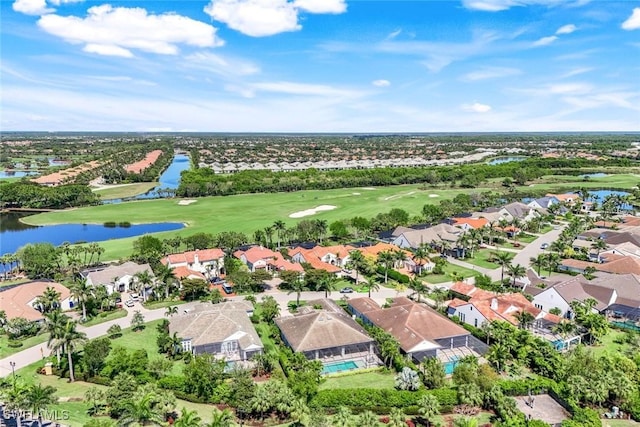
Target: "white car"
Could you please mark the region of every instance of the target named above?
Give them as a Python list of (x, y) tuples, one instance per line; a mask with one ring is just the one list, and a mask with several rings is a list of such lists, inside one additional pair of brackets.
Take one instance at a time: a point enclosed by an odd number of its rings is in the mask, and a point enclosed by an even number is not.
[(136, 293), (132, 293), (131, 295), (130, 293), (130, 299), (134, 301), (138, 301), (139, 297), (140, 296)]
[(132, 300), (127, 300), (124, 304), (128, 307), (133, 307), (134, 305), (134, 301)]

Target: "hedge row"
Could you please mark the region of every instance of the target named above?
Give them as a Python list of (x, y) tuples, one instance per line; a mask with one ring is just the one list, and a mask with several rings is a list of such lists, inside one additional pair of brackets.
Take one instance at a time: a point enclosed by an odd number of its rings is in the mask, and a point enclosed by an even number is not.
[[(388, 274), (388, 278), (396, 281), (402, 284), (408, 284), (410, 280), (409, 276), (403, 274), (393, 269), (388, 269), (387, 276)], [(385, 274), (385, 270), (382, 266), (378, 266), (376, 272), (377, 270), (377, 273), (384, 276)]]
[(442, 407), (450, 407), (455, 406), (458, 402), (457, 392), (453, 389), (437, 389), (426, 391), (419, 391), (415, 392), (390, 389), (343, 389), (321, 390), (311, 399), (310, 406), (324, 408), (333, 408), (341, 406), (347, 406), (353, 408), (368, 408), (373, 410), (379, 407), (393, 407), (406, 408), (418, 405), (418, 402), (425, 393), (433, 394), (438, 400)]

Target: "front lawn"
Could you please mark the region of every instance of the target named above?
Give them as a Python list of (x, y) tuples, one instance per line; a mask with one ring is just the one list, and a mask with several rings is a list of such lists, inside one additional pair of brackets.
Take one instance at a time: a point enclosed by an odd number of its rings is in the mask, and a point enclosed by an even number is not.
[(31, 347), (35, 346), (39, 344), (46, 343), (48, 339), (49, 334), (43, 334), (30, 337), (20, 340), (16, 340), (23, 345), (19, 347), (9, 347), (9, 340), (7, 335), (0, 335), (0, 358), (4, 358), (17, 353)]
[(144, 307), (150, 310), (172, 306), (173, 306), (184, 304), (188, 301), (180, 300), (161, 300), (159, 301), (148, 301), (142, 304)]
[(141, 349), (145, 350), (150, 357), (158, 354), (158, 349), (156, 341), (158, 334), (156, 327), (163, 321), (161, 320), (157, 320), (151, 322), (145, 323), (145, 328), (140, 331), (134, 331), (130, 328), (123, 329), (120, 337), (111, 340), (112, 349), (119, 346), (131, 351)]
[(436, 284), (453, 281), (452, 273), (456, 273), (460, 274), (465, 278), (476, 276), (477, 272), (467, 268), (448, 263), (443, 267), (444, 273), (442, 274), (428, 274), (420, 278), (429, 283)]
[(615, 341), (623, 341), (627, 333), (623, 331), (615, 329), (610, 329), (608, 333), (603, 337), (601, 338), (601, 342), (596, 346), (591, 346), (592, 351), (597, 355), (601, 355), (605, 353), (608, 353), (612, 355), (618, 353), (623, 354), (632, 349), (628, 343), (624, 342), (620, 344)]
[(494, 269), (500, 266), (495, 263), (489, 260), (493, 258), (495, 250), (488, 249), (483, 249), (474, 251), (474, 258), (465, 258), (464, 261), (482, 268), (490, 269)]
[(374, 371), (358, 372), (325, 376), (323, 382), (320, 386), (319, 390), (332, 389), (372, 388), (379, 389), (393, 389), (395, 386), (394, 373), (386, 372), (379, 370)]
[(127, 310), (123, 309), (118, 309), (113, 311), (101, 313), (85, 322), (81, 324), (86, 327), (92, 326), (109, 321), (125, 317), (127, 316)]

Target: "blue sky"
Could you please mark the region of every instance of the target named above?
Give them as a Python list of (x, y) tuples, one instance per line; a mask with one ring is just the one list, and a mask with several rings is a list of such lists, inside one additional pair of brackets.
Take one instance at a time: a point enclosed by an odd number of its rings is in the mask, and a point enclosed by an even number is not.
[(452, 132), (503, 131), (640, 131), (640, 1), (538, 0), (357, 1), (341, 0), (207, 0), (151, 1), (1, 0), (1, 129), (8, 130), (283, 132)]

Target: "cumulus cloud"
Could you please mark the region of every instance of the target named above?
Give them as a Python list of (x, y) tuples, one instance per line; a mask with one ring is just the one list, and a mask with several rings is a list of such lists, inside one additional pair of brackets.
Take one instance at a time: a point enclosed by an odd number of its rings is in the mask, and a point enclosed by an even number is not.
[(383, 79), (380, 79), (372, 81), (372, 85), (378, 87), (387, 87), (391, 85), (391, 82), (388, 80)]
[(635, 30), (640, 29), (640, 8), (634, 8), (631, 16), (626, 20), (622, 23), (621, 28), (625, 30)]
[(546, 36), (548, 37), (543, 37), (539, 39), (533, 43), (533, 46), (545, 46), (550, 44), (559, 38), (556, 36)]
[(344, 0), (294, 0), (294, 6), (299, 9), (303, 10), (310, 13), (321, 14), (340, 14), (345, 12), (347, 7)]
[(84, 44), (84, 51), (98, 54), (125, 57), (133, 57), (133, 49), (159, 54), (178, 54), (178, 44), (185, 44), (200, 47), (214, 47), (223, 45), (223, 41), (216, 36), (216, 29), (212, 26), (190, 18), (172, 13), (157, 15), (149, 14), (142, 8), (113, 7), (108, 5), (90, 7), (85, 18), (52, 14), (42, 16), (38, 21), (38, 26), (47, 32), (74, 44)]
[(264, 37), (286, 32), (299, 31), (302, 27), (298, 21), (300, 12), (340, 14), (347, 10), (344, 0), (297, 0), (293, 2), (286, 0), (212, 0), (203, 10), (214, 20), (225, 23), (231, 28), (252, 37)]
[(483, 104), (476, 102), (472, 104), (463, 104), (461, 108), (465, 111), (479, 113), (484, 113), (488, 112), (493, 108), (489, 105)]
[(48, 7), (47, 8), (46, 0), (17, 0), (11, 5), (14, 11), (29, 15), (42, 15), (56, 11)]
[(463, 6), (468, 9), (490, 12), (497, 12), (509, 9), (513, 7), (520, 6), (538, 5), (551, 6), (578, 7), (586, 4), (591, 0), (576, 0), (572, 2), (568, 0), (462, 0)]
[(576, 31), (577, 27), (573, 24), (568, 24), (561, 27), (557, 30), (555, 34), (557, 35), (564, 34), (570, 34)]

